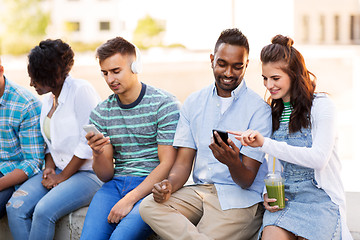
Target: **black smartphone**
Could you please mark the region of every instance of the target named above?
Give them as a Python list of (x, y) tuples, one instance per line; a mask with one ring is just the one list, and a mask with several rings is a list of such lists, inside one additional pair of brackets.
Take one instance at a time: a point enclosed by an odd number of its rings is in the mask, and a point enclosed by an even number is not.
[(228, 140), (227, 142), (228, 137), (228, 133), (224, 131), (213, 129), (213, 137), (216, 144), (221, 145), (218, 142), (216, 137), (214, 133), (216, 131), (219, 135), (224, 143), (228, 145), (229, 145)]

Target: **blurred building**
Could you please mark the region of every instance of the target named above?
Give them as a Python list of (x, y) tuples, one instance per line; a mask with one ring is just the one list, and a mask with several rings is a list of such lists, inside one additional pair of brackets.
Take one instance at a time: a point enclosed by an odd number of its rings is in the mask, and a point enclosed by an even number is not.
[[(47, 30), (47, 36), (53, 38), (57, 37), (72, 41), (77, 41), (86, 43), (99, 42), (120, 35), (131, 40), (139, 19), (149, 15), (157, 19), (163, 20), (166, 30), (163, 37), (166, 45), (177, 43), (181, 44), (190, 49), (211, 49), (221, 30), (231, 27), (239, 27), (248, 37), (253, 49), (257, 46), (261, 47), (268, 43), (271, 37), (279, 33), (293, 37), (297, 44), (346, 45), (360, 45), (360, 0), (269, 0), (255, 0), (251, 1), (239, 0), (184, 0), (180, 1), (168, 0), (41, 0), (44, 9), (51, 13), (51, 22)], [(5, 10), (0, 7), (0, 13)]]
[(121, 33), (125, 35), (131, 34), (133, 26), (129, 26), (125, 20), (127, 15), (126, 12), (130, 10), (126, 6), (126, 1), (118, 0), (43, 0), (42, 3), (45, 9), (51, 13), (51, 23), (48, 29), (48, 35), (54, 37), (58, 37), (70, 39), (73, 41), (90, 42), (103, 41)]
[(340, 1), (334, 0), (294, 0), (294, 21), (295, 37), (298, 43), (307, 44), (333, 44), (337, 45), (360, 44), (360, 0), (344, 0)]

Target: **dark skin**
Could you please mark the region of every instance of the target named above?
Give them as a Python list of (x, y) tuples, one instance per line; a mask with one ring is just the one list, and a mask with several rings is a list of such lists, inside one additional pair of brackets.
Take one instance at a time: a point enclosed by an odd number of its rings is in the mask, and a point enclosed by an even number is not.
[[(217, 94), (221, 97), (230, 97), (233, 90), (239, 86), (244, 76), (248, 63), (248, 54), (244, 47), (222, 43), (215, 54), (211, 54), (210, 58), (215, 79)], [(223, 142), (218, 134), (215, 134), (221, 146), (216, 145), (213, 140), (209, 146), (215, 158), (220, 162), (228, 166), (231, 176), (235, 183), (245, 189), (251, 186), (256, 176), (261, 163), (242, 154), (242, 162), (240, 158), (240, 151), (233, 142), (229, 138), (228, 142), (230, 146), (228, 146)], [(169, 177), (161, 182), (155, 184), (152, 191), (154, 200), (159, 203), (165, 202), (170, 198), (171, 194), (181, 188), (186, 182), (190, 175), (195, 155), (196, 155), (196, 150), (189, 148), (179, 148), (175, 163), (171, 170)]]
[(253, 182), (255, 178), (261, 163), (253, 159), (241, 154), (242, 158), (242, 162), (240, 159), (240, 150), (233, 142), (230, 138), (228, 140), (229, 146), (223, 141), (217, 132), (215, 132), (215, 136), (220, 144), (218, 145), (213, 141), (209, 146), (215, 158), (220, 162), (227, 165), (233, 180), (237, 184), (244, 189), (250, 187)]
[[(42, 183), (45, 188), (50, 189), (55, 187), (62, 182), (63, 182), (69, 178), (78, 171), (83, 164), (84, 164), (86, 159), (81, 159), (74, 155), (71, 160), (65, 168), (57, 175), (55, 171), (56, 166), (50, 153), (45, 155), (45, 168), (43, 172), (43, 178)], [(50, 92), (54, 95), (54, 103), (47, 115), (50, 119), (52, 117), (57, 108), (57, 104), (61, 91), (65, 79), (55, 81), (61, 83), (56, 88), (52, 88), (48, 86), (45, 86), (35, 81), (31, 78), (30, 86), (34, 87), (38, 94), (41, 95)]]

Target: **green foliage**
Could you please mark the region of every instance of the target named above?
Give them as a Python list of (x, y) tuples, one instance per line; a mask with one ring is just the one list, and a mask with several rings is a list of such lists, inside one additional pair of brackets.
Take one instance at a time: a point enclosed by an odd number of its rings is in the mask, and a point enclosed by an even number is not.
[(5, 26), (6, 30), (6, 35), (11, 34), (17, 35), (19, 36), (23, 35), (34, 36), (45, 35), (48, 24), (50, 20), (50, 14), (44, 12), (41, 8), (40, 4), (40, 0), (2, 0), (6, 5), (6, 11), (4, 15), (1, 20)]
[(134, 32), (133, 41), (139, 48), (145, 49), (151, 47), (157, 46), (161, 46), (162, 44), (162, 33), (166, 30), (165, 28), (165, 24), (163, 21), (155, 19), (148, 15), (143, 18), (139, 20), (136, 28)]
[(19, 37), (12, 35), (6, 35), (1, 41), (1, 45), (2, 49), (1, 54), (5, 54), (18, 55), (28, 54), (31, 49), (39, 43), (42, 39), (43, 38), (37, 37), (33, 37), (25, 36)]
[(183, 49), (187, 48), (182, 44), (178, 43), (174, 43), (166, 46), (168, 48), (185, 48)]
[(46, 30), (50, 20), (50, 14), (42, 10), (41, 5), (41, 0), (2, 0), (4, 9), (6, 9), (0, 17), (0, 19), (4, 29), (4, 33), (1, 37), (2, 49), (2, 53), (15, 54), (25, 54), (45, 36)]
[[(73, 51), (78, 52), (95, 51), (97, 47), (101, 45), (104, 42), (94, 42), (90, 43), (78, 42), (70, 42), (69, 44), (73, 50)], [(95, 52), (94, 53), (95, 55)]]

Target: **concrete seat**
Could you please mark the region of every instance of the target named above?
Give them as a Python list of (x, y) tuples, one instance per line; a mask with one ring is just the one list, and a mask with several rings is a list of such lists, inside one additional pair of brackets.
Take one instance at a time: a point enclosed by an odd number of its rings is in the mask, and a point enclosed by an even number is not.
[[(88, 207), (83, 207), (65, 216), (59, 220), (56, 224), (56, 231), (54, 239), (57, 240), (78, 240), (80, 237), (83, 225)], [(346, 192), (347, 208), (347, 223), (352, 235), (355, 240), (360, 240), (360, 209), (357, 205), (360, 198), (360, 192)], [(0, 221), (0, 240), (12, 240), (11, 234), (8, 226), (7, 217), (3, 217)], [(161, 239), (157, 236), (153, 235), (147, 240), (156, 240)]]

